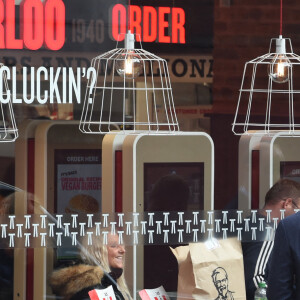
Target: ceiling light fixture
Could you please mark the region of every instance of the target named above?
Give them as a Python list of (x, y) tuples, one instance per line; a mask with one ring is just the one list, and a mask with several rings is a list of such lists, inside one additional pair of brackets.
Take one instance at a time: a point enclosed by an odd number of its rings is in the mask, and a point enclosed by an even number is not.
[[(295, 89), (296, 85), (293, 81), (293, 76), (300, 64), (300, 56), (293, 53), (291, 40), (282, 37), (282, 0), (280, 0), (280, 33), (279, 38), (271, 39), (269, 52), (246, 63), (244, 69), (237, 107), (232, 128), (233, 134), (240, 135), (246, 133), (250, 130), (255, 130), (257, 135), (271, 134), (275, 130), (286, 130), (290, 136), (295, 130), (300, 128), (300, 124), (295, 123), (294, 103), (296, 98), (299, 98), (300, 93), (300, 89)], [(258, 117), (262, 110), (265, 105), (263, 116)], [(276, 108), (281, 110), (274, 114)]]
[[(160, 132), (175, 132), (179, 131), (179, 127), (175, 110), (171, 84), (168, 68), (167, 61), (143, 49), (140, 41), (139, 48), (135, 48), (135, 35), (130, 30), (130, 21), (125, 38), (125, 48), (118, 48), (118, 41), (116, 48), (92, 59), (91, 65), (95, 70), (96, 77), (90, 78), (87, 84), (86, 93), (79, 127), (82, 132), (93, 134), (110, 132), (118, 126), (120, 130), (129, 133), (133, 133), (138, 131), (159, 133)], [(129, 0), (128, 13), (130, 17), (130, 2)], [(123, 33), (118, 39), (125, 37)]]

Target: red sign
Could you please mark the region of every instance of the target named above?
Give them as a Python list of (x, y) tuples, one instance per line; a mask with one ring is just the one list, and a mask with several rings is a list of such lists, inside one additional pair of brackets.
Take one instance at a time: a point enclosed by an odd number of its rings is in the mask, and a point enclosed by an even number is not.
[[(118, 4), (112, 8), (112, 34), (114, 39), (120, 41), (124, 39), (124, 34), (127, 30), (127, 25), (132, 32), (136, 33), (136, 41), (151, 42), (156, 41), (160, 43), (185, 43), (185, 12), (182, 8), (170, 7), (160, 7), (144, 6), (142, 7), (134, 5), (129, 5), (129, 13), (124, 5)], [(129, 21), (128, 19), (129, 14)]]
[(48, 0), (44, 3), (40, 0), (23, 0), (20, 5), (20, 38), (16, 38), (16, 21), (15, 0), (0, 0), (0, 49), (21, 49), (26, 48), (32, 50), (40, 49), (43, 45), (51, 50), (58, 50), (62, 48), (65, 42), (65, 6), (62, 0)]

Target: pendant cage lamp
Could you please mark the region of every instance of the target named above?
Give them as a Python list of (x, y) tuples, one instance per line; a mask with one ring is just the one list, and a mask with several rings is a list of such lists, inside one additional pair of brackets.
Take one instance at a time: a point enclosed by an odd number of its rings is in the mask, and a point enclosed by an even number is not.
[[(2, 79), (1, 77), (2, 85), (2, 90), (1, 90), (3, 102), (1, 100), (0, 103), (1, 112), (0, 125), (0, 143), (3, 142), (13, 142), (17, 139), (18, 135), (18, 130), (16, 125), (15, 118), (12, 106), (11, 95), (8, 91), (9, 91), (6, 72), (5, 70), (2, 70)], [(0, 64), (0, 68), (1, 70), (4, 66), (1, 62)]]
[(167, 61), (143, 49), (141, 43), (139, 48), (135, 48), (135, 35), (128, 31), (125, 35), (125, 48), (118, 48), (118, 42), (116, 48), (92, 59), (91, 65), (95, 70), (96, 76), (88, 80), (81, 118), (79, 127), (82, 132), (91, 134), (106, 133), (115, 130), (116, 124), (120, 130), (128, 133), (132, 133), (140, 131), (147, 132), (175, 132), (179, 131), (179, 127), (175, 110), (170, 78), (167, 63)]
[(235, 134), (239, 135), (246, 133), (250, 130), (256, 130), (256, 135), (270, 135), (279, 130), (284, 130), (287, 135), (292, 135), (300, 126), (300, 80), (295, 81), (294, 78), (300, 78), (300, 57), (293, 52), (291, 40), (282, 37), (282, 0), (280, 0), (280, 31), (279, 38), (271, 39), (269, 52), (250, 61), (245, 64), (243, 76), (235, 115), (232, 130)]
[(300, 101), (300, 88), (299, 83), (293, 82), (295, 77), (300, 75), (300, 57), (293, 52), (291, 40), (280, 37), (276, 39), (271, 39), (269, 53), (256, 58), (250, 61), (245, 64), (239, 97), (232, 129), (235, 134), (239, 135), (251, 130), (258, 130), (255, 134), (272, 134), (272, 130), (286, 130), (288, 134), (293, 134), (295, 130), (300, 128), (300, 123), (295, 121), (300, 117), (300, 111), (298, 112), (294, 104)]

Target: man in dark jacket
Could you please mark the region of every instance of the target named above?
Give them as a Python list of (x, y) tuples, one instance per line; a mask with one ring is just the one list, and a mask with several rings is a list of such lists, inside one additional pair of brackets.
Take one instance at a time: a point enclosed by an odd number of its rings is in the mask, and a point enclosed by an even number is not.
[(291, 300), (300, 299), (300, 213), (295, 214), (295, 215), (288, 217), (280, 222), (276, 232), (272, 256), (270, 260), (269, 269), (268, 283), (267, 298), (270, 300)]
[[(272, 252), (274, 241), (264, 240), (266, 236), (260, 237), (259, 236), (257, 242), (243, 242), (242, 244), (244, 260), (245, 282), (246, 288), (247, 300), (253, 300), (255, 291), (258, 287), (259, 282), (266, 282), (265, 273), (266, 267), (270, 256)], [(271, 219), (276, 218), (280, 221), (281, 215), (280, 209), (285, 209), (285, 217), (294, 214), (294, 209), (300, 208), (300, 183), (287, 179), (283, 179), (276, 182), (267, 193), (265, 197), (265, 205), (262, 212), (262, 215), (258, 215), (257, 218), (261, 217), (265, 218), (266, 210), (271, 210)], [(257, 232), (261, 235), (266, 235), (266, 232)]]

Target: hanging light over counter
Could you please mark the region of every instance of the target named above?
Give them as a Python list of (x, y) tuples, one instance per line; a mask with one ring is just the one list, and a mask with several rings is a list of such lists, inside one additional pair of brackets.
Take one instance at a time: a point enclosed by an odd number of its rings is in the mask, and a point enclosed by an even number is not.
[(176, 115), (167, 61), (143, 49), (140, 42), (140, 48), (135, 48), (135, 35), (128, 31), (125, 35), (125, 48), (116, 48), (92, 59), (91, 65), (96, 71), (97, 76), (89, 80), (87, 86), (80, 124), (80, 130), (85, 133), (97, 134), (98, 133), (106, 133), (115, 130), (116, 124), (121, 131), (132, 132), (142, 131), (155, 132), (175, 132), (179, 131), (179, 127)]
[(91, 66), (95, 71), (95, 76), (90, 78), (87, 84), (86, 93), (79, 128), (83, 133), (97, 134), (107, 133), (117, 128), (124, 132), (133, 133), (140, 131), (152, 133), (167, 132), (175, 132), (179, 131), (179, 127), (176, 115), (167, 61), (149, 52), (142, 49), (141, 41), (139, 49), (135, 47), (135, 34), (131, 33), (130, 16), (130, 0), (128, 0), (128, 32), (120, 36), (125, 38), (124, 48), (118, 48), (119, 36), (116, 48), (92, 59)]
[[(233, 134), (240, 135), (246, 133), (250, 130), (256, 130), (256, 134), (260, 135), (271, 134), (275, 131), (280, 130), (286, 130), (288, 134), (292, 134), (295, 130), (300, 128), (300, 124), (295, 123), (294, 103), (296, 99), (300, 101), (300, 90), (296, 89), (293, 76), (298, 69), (299, 73), (300, 57), (293, 52), (291, 40), (282, 37), (282, 0), (281, 0), (280, 13), (280, 34), (278, 38), (272, 39), (270, 43), (269, 52), (250, 61), (245, 64), (238, 102), (232, 128)], [(273, 108), (276, 100), (281, 110), (282, 115), (280, 120), (285, 122), (276, 122), (276, 117), (273, 116), (274, 113)], [(265, 114), (260, 118), (254, 117), (255, 112), (260, 111), (264, 108)]]

